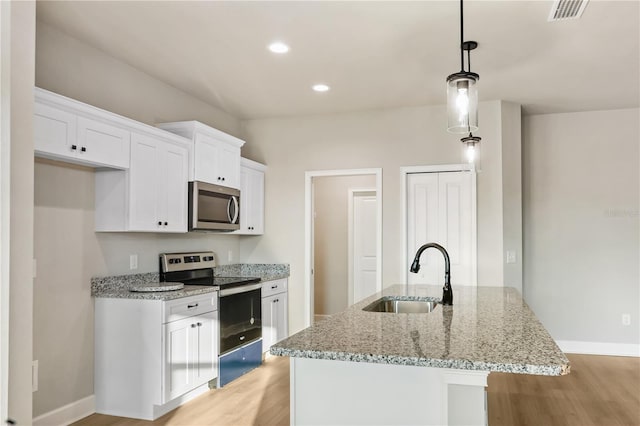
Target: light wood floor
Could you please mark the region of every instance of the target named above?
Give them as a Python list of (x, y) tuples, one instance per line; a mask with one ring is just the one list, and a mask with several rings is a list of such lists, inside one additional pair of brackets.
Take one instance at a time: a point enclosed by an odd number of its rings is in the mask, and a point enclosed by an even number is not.
[[(568, 355), (571, 362), (571, 374), (563, 377), (551, 377), (498, 373), (489, 374), (488, 399), (489, 421), (490, 426), (508, 425), (513, 426), (593, 426), (640, 425), (640, 358)], [(220, 389), (212, 391), (193, 400), (153, 422), (144, 421), (94, 414), (74, 424), (80, 426), (207, 425), (241, 426), (256, 425), (289, 425), (289, 358), (272, 357), (267, 360), (264, 365)]]
[(640, 358), (576, 355), (568, 355), (571, 365), (571, 374), (560, 377), (552, 377), (497, 373), (490, 373), (488, 380), (488, 399), (489, 421), (490, 426), (510, 425), (565, 425), (588, 426), (640, 425)]

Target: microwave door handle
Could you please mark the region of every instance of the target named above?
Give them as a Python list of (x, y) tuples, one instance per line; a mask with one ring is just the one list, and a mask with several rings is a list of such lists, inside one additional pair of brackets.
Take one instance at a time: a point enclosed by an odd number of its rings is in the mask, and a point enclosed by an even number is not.
[(233, 197), (231, 197), (228, 199), (227, 212), (228, 223), (232, 223), (231, 210), (232, 201)]
[[(233, 224), (237, 223), (238, 216), (239, 212), (239, 207), (237, 197), (233, 196), (232, 195), (229, 199), (227, 209), (227, 214), (229, 222), (229, 223)], [(233, 217), (231, 216), (232, 214), (232, 202), (233, 204)]]
[(234, 196), (231, 197), (234, 205), (234, 216), (231, 222), (231, 223), (235, 224), (238, 222), (239, 210), (239, 206), (238, 197)]

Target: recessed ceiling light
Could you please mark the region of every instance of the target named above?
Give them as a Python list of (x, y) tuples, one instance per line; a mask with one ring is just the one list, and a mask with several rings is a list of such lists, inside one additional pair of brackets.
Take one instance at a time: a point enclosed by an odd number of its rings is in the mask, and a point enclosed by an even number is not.
[(272, 42), (268, 47), (269, 50), (274, 53), (283, 54), (288, 52), (289, 50), (289, 46), (282, 42)]
[(312, 86), (312, 89), (317, 92), (326, 92), (330, 90), (330, 88), (328, 85), (324, 84), (316, 84)]

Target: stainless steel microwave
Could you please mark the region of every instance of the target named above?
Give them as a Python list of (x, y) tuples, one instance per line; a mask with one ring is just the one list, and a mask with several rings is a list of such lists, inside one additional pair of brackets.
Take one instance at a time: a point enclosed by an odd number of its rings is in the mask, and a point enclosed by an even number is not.
[(198, 181), (189, 182), (188, 207), (188, 213), (189, 217), (188, 222), (189, 231), (224, 231), (228, 232), (240, 229), (239, 219), (240, 215), (240, 191), (236, 189)]

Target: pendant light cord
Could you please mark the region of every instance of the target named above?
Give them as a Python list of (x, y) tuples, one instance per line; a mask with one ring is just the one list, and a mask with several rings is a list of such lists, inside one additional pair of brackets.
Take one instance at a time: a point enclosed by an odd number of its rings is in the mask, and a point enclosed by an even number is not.
[(460, 44), (461, 66), (461, 71), (464, 72), (464, 52), (463, 45), (464, 41), (463, 28), (463, 0), (460, 0)]

